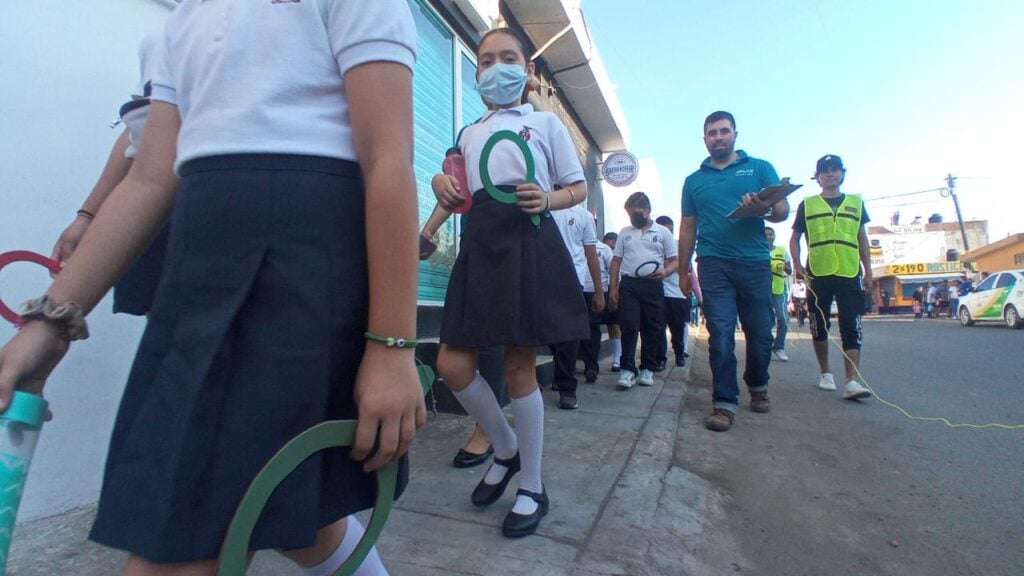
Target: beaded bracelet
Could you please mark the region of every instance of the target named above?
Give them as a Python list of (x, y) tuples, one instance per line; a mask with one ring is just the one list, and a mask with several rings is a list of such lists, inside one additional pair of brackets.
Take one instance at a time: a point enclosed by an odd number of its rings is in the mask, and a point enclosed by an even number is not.
[(413, 348), (417, 346), (418, 340), (414, 339), (396, 338), (388, 336), (382, 336), (368, 331), (364, 333), (366, 340), (382, 343), (387, 347), (404, 348)]

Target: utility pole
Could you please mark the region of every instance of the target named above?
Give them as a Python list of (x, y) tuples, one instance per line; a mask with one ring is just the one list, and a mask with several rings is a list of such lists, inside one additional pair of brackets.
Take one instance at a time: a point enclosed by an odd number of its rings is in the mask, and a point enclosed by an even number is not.
[(961, 233), (965, 252), (970, 250), (958, 200), (955, 191), (955, 182), (956, 178), (951, 175), (953, 174), (947, 174), (947, 178), (946, 180), (949, 193), (954, 203), (957, 219)]

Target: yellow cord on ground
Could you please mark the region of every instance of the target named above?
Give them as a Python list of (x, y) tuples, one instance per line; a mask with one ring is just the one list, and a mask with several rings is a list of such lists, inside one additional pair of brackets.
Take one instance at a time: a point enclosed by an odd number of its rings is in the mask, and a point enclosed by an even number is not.
[[(981, 424), (969, 423), (954, 423), (944, 417), (924, 416), (915, 416), (899, 405), (879, 395), (864, 377), (859, 368), (846, 353), (842, 348), (841, 341), (829, 333), (828, 338), (840, 351), (845, 361), (853, 365), (857, 376), (861, 383), (870, 390), (876, 399), (884, 405), (888, 406), (898, 411), (910, 420), (941, 423), (951, 428), (959, 428), (978, 429), (995, 428), (1009, 430), (1015, 430), (1024, 429), (1024, 424), (985, 423)], [(811, 283), (806, 283), (807, 290), (814, 294), (815, 306), (821, 318), (828, 322), (828, 318), (819, 306), (817, 294), (812, 292)]]

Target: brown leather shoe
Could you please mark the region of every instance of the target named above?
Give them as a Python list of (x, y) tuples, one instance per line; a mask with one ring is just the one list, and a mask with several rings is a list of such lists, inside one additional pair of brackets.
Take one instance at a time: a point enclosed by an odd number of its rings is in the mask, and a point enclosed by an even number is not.
[(754, 412), (759, 413), (767, 413), (771, 411), (771, 406), (766, 389), (758, 392), (751, 391), (750, 409)]
[(706, 420), (705, 424), (707, 429), (714, 431), (728, 431), (731, 427), (734, 421), (734, 414), (728, 410), (722, 409), (714, 409), (711, 415)]

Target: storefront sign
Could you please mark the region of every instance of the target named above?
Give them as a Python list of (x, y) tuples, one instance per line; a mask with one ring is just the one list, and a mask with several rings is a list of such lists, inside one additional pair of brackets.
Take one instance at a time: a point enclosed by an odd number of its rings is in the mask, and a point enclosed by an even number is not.
[(893, 264), (888, 266), (886, 270), (887, 275), (902, 275), (923, 274), (946, 273), (959, 273), (965, 271), (960, 262), (934, 262), (929, 263)]
[(602, 175), (605, 181), (613, 186), (620, 187), (627, 186), (636, 180), (639, 170), (639, 161), (634, 155), (626, 151), (620, 151), (610, 154), (604, 161), (602, 169)]

